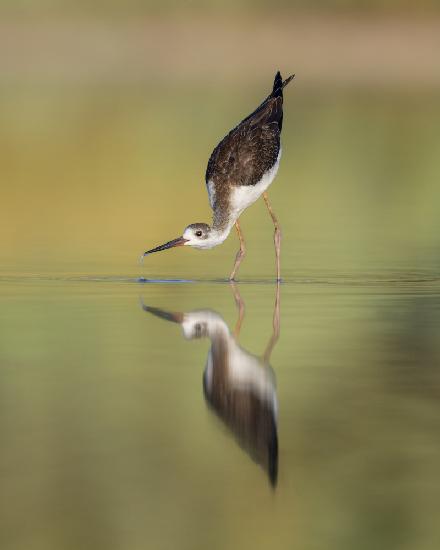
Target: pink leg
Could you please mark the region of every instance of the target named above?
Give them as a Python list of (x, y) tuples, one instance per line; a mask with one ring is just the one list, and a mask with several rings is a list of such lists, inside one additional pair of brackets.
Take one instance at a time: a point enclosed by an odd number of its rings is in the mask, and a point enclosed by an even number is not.
[(281, 281), (280, 266), (280, 257), (281, 235), (281, 230), (277, 219), (273, 211), (268, 198), (267, 192), (263, 192), (263, 198), (265, 202), (273, 222), (275, 228), (274, 235), (274, 240), (276, 259), (277, 281)]
[(238, 219), (235, 223), (235, 225), (240, 242), (240, 248), (236, 256), (234, 267), (229, 279), (232, 281), (235, 280), (235, 276), (237, 272), (241, 262), (244, 257), (246, 253), (246, 249), (244, 239), (241, 230), (240, 225)]

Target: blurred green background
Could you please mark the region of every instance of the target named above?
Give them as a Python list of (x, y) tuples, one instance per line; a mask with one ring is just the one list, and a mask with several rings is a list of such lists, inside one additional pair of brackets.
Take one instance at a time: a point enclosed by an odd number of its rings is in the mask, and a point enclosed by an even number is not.
[[(64, 272), (137, 273), (137, 258), (142, 251), (179, 235), (188, 223), (211, 220), (203, 176), (209, 156), (216, 143), (270, 91), (275, 70), (298, 75), (286, 92), (283, 140), (284, 153), (279, 176), (270, 194), (284, 231), (284, 276), (328, 269), (347, 271), (380, 264), (381, 269), (404, 267), (439, 269), (440, 87), (440, 16), (431, 4), (364, 3), (346, 2), (308, 6), (284, 2), (231, 4), (201, 3), (96, 3), (48, 2), (41, 4), (3, 2), (0, 26), (0, 156), (2, 187), (0, 210), (0, 260), (6, 272)], [(146, 275), (214, 276), (226, 275), (237, 245), (235, 235), (222, 246), (209, 252), (178, 250), (149, 258)], [(243, 228), (251, 250), (243, 267), (243, 275), (269, 276), (273, 271), (272, 258), (256, 253), (257, 247), (270, 248), (272, 239), (270, 221), (260, 204), (243, 215)]]
[[(440, 328), (440, 8), (435, 0), (405, 1), (140, 2), (4, 1), (0, 5), (0, 424), (0, 545), (2, 550), (107, 549), (373, 549), (437, 550), (440, 538), (437, 516), (440, 498), (439, 390)], [(276, 491), (208, 409), (203, 398), (202, 377), (210, 342), (185, 342), (178, 327), (147, 315), (139, 308), (139, 295), (150, 305), (176, 311), (212, 308), (233, 328), (237, 314), (229, 286), (211, 282), (228, 275), (237, 247), (235, 234), (212, 251), (178, 249), (150, 257), (142, 268), (136, 261), (142, 251), (179, 235), (188, 223), (211, 220), (204, 179), (207, 160), (215, 144), (270, 91), (276, 69), (297, 77), (286, 90), (282, 165), (269, 193), (282, 227), (281, 337), (271, 360), (279, 388), (279, 481)], [(261, 353), (271, 332), (274, 295), (272, 225), (263, 204), (256, 203), (241, 219), (249, 250), (240, 272), (246, 315), (240, 342), (248, 352)], [(204, 284), (172, 285), (136, 284), (139, 275), (149, 278), (191, 278)]]

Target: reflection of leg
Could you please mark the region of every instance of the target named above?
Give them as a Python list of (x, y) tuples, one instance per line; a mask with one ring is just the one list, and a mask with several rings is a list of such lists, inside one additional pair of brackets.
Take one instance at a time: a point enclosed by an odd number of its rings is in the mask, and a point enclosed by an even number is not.
[(233, 270), (230, 276), (230, 281), (234, 280), (240, 264), (246, 253), (246, 249), (244, 239), (242, 234), (241, 231), (240, 225), (238, 219), (235, 223), (235, 225), (240, 242), (240, 248), (236, 255), (236, 257)]
[(237, 322), (234, 331), (234, 335), (238, 339), (241, 328), (244, 317), (245, 309), (245, 305), (243, 299), (242, 299), (237, 286), (234, 281), (230, 282), (236, 304), (239, 314)]
[(281, 282), (277, 281), (276, 289), (276, 293), (273, 318), (273, 332), (265, 351), (263, 357), (265, 362), (269, 362), (272, 351), (279, 338), (280, 330), (280, 283)]
[(267, 192), (263, 192), (263, 198), (265, 202), (273, 222), (275, 228), (274, 235), (274, 240), (276, 259), (277, 281), (281, 281), (280, 266), (280, 257), (281, 235), (281, 230), (277, 219), (273, 211), (268, 198)]

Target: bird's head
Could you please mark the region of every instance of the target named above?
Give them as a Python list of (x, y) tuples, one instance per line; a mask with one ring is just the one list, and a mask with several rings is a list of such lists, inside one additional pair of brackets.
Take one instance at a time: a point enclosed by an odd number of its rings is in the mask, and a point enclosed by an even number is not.
[(143, 256), (170, 248), (180, 246), (189, 246), (201, 249), (211, 248), (217, 244), (219, 244), (225, 239), (219, 239), (217, 235), (207, 223), (193, 223), (186, 227), (181, 237), (176, 238), (150, 250), (146, 251)]
[(193, 223), (186, 227), (183, 233), (183, 237), (186, 241), (184, 244), (187, 246), (191, 246), (197, 248), (207, 248), (211, 240), (211, 228), (208, 224), (204, 223)]

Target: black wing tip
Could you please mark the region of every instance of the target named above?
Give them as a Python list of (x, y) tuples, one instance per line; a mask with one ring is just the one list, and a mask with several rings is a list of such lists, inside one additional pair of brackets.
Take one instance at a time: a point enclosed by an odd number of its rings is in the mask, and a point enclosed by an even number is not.
[(283, 82), (281, 74), (279, 70), (278, 70), (275, 76), (274, 81), (273, 87), (273, 91), (277, 90), (278, 88), (282, 86), (282, 82)]
[(281, 96), (282, 98), (283, 93), (282, 91), (284, 87), (286, 87), (289, 83), (295, 76), (295, 74), (291, 75), (283, 81), (280, 71), (278, 70), (275, 76), (274, 81), (273, 88), (271, 96), (273, 97), (277, 97)]

